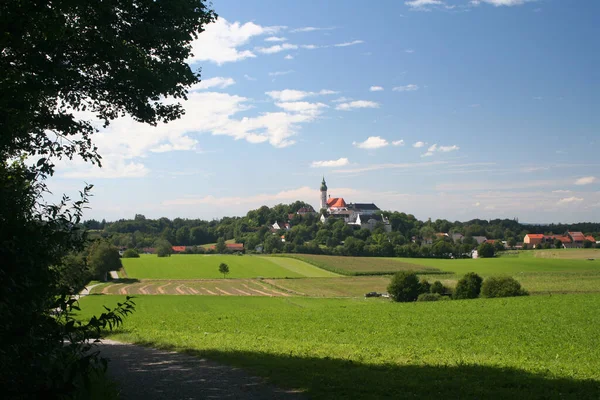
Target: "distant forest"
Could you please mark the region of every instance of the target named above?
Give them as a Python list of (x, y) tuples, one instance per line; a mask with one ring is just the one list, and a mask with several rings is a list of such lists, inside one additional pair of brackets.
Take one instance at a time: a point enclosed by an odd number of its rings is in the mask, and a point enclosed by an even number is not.
[[(227, 217), (209, 221), (198, 219), (167, 218), (149, 219), (139, 213), (132, 219), (123, 219), (113, 222), (88, 220), (83, 223), (95, 236), (105, 237), (116, 246), (141, 249), (154, 246), (159, 240), (166, 240), (173, 245), (190, 247), (189, 252), (203, 252), (203, 248), (194, 250), (193, 246), (215, 243), (221, 238), (244, 244), (247, 251), (253, 251), (258, 245), (267, 253), (285, 252), (350, 255), (420, 257), (443, 257), (452, 254), (465, 254), (477, 247), (473, 236), (484, 236), (489, 239), (505, 241), (512, 245), (521, 242), (526, 233), (561, 234), (567, 231), (580, 231), (600, 239), (600, 223), (553, 224), (545, 225), (521, 224), (517, 220), (505, 219), (484, 220), (476, 219), (465, 222), (442, 220), (420, 221), (410, 214), (388, 211), (380, 212), (390, 221), (392, 232), (386, 233), (382, 224), (371, 230), (347, 224), (342, 220), (321, 224), (318, 214), (300, 215), (296, 213), (300, 208), (311, 206), (303, 202), (297, 201), (290, 204), (281, 204), (271, 207), (264, 206), (250, 211), (244, 217)], [(464, 234), (464, 239), (456, 243), (447, 237), (436, 237), (439, 232)], [(271, 225), (276, 222), (291, 224), (291, 229), (273, 232)]]

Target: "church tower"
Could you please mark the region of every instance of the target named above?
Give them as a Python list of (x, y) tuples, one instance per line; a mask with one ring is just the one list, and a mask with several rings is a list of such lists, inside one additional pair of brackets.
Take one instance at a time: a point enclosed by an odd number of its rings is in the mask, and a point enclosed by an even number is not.
[(324, 177), (323, 178), (320, 189), (321, 197), (320, 208), (322, 209), (326, 209), (327, 207), (327, 186)]

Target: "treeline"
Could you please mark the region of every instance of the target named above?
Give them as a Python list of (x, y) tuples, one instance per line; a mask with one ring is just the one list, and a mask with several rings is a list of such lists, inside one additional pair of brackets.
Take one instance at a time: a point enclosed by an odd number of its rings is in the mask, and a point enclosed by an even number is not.
[[(280, 204), (270, 208), (265, 206), (249, 211), (244, 217), (230, 217), (209, 221), (197, 219), (166, 218), (150, 219), (138, 214), (132, 219), (124, 219), (112, 222), (89, 220), (83, 224), (90, 230), (97, 230), (97, 235), (107, 238), (116, 246), (141, 249), (154, 246), (160, 240), (165, 240), (174, 245), (183, 246), (197, 246), (214, 243), (220, 238), (243, 243), (246, 250), (250, 252), (261, 246), (264, 253), (275, 253), (279, 252), (365, 256), (433, 257), (467, 256), (478, 245), (474, 237), (481, 236), (499, 241), (506, 241), (511, 246), (523, 241), (523, 237), (528, 233), (560, 234), (568, 230), (580, 231), (600, 238), (600, 223), (584, 223), (569, 225), (554, 224), (545, 226), (520, 224), (517, 220), (504, 219), (486, 220), (476, 219), (465, 222), (442, 220), (420, 221), (410, 214), (386, 211), (381, 213), (390, 221), (391, 232), (386, 232), (385, 226), (381, 222), (373, 230), (345, 224), (341, 219), (331, 219), (323, 225), (318, 214), (297, 215), (296, 211), (309, 205), (300, 201), (289, 204)], [(437, 233), (459, 233), (465, 237), (455, 242), (449, 236), (438, 236)], [(281, 225), (288, 222), (292, 228), (273, 231), (272, 226), (276, 221)], [(497, 243), (496, 250), (502, 249)]]

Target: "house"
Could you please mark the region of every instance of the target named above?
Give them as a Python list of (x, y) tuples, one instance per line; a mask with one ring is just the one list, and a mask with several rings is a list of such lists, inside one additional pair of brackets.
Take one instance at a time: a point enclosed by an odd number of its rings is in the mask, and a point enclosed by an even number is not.
[(462, 234), (458, 233), (454, 233), (450, 235), (451, 239), (455, 242), (456, 242), (463, 239), (465, 237)]
[(303, 207), (299, 209), (296, 214), (301, 215), (311, 214), (315, 214), (316, 213), (314, 209), (311, 207)]
[(593, 236), (589, 235), (587, 236), (585, 236), (585, 240), (589, 241), (593, 243), (596, 243), (596, 239)]
[(581, 232), (566, 232), (564, 236), (568, 236), (571, 240), (572, 244), (571, 247), (577, 248), (581, 248), (583, 247), (583, 243), (586, 239), (585, 235)]
[(533, 246), (537, 246), (541, 244), (544, 240), (544, 235), (542, 234), (526, 234), (524, 238), (524, 244), (526, 244), (530, 247)]
[(288, 223), (280, 223), (276, 221), (273, 225), (272, 223), (272, 227), (271, 231), (286, 230), (287, 230), (291, 229), (291, 225)]
[(378, 223), (382, 223), (384, 228), (384, 232), (391, 232), (391, 226), (388, 219), (380, 215), (356, 214), (356, 218), (352, 221), (346, 222), (350, 225), (358, 225), (362, 228), (368, 229), (372, 231), (376, 227)]
[[(231, 252), (243, 252), (244, 250), (244, 244), (242, 243), (226, 243), (226, 250), (230, 251)], [(213, 251), (216, 249), (216, 245), (212, 245), (208, 248)]]
[(374, 204), (372, 203), (350, 203), (347, 207), (349, 211), (353, 211), (356, 213), (364, 214), (368, 215), (372, 215), (376, 214), (376, 212), (381, 210)]
[(145, 254), (154, 254), (156, 251), (157, 250), (153, 247), (145, 247), (142, 249), (142, 253)]
[(174, 253), (181, 253), (185, 251), (186, 247), (184, 246), (172, 246), (172, 249)]
[(477, 245), (479, 245), (487, 241), (487, 238), (484, 236), (473, 236), (473, 238), (477, 243)]

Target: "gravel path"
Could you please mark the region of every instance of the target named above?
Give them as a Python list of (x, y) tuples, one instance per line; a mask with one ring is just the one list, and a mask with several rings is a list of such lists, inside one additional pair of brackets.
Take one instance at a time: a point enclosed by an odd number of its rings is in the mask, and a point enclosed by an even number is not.
[(279, 389), (265, 383), (263, 379), (251, 376), (239, 369), (229, 366), (222, 365), (212, 361), (174, 352), (149, 348), (107, 340), (103, 340), (103, 343), (98, 345), (102, 356), (110, 359), (108, 373), (119, 385), (121, 399), (133, 400), (142, 399), (146, 400), (171, 399), (220, 399), (224, 398), (237, 399), (306, 399), (302, 393)]

